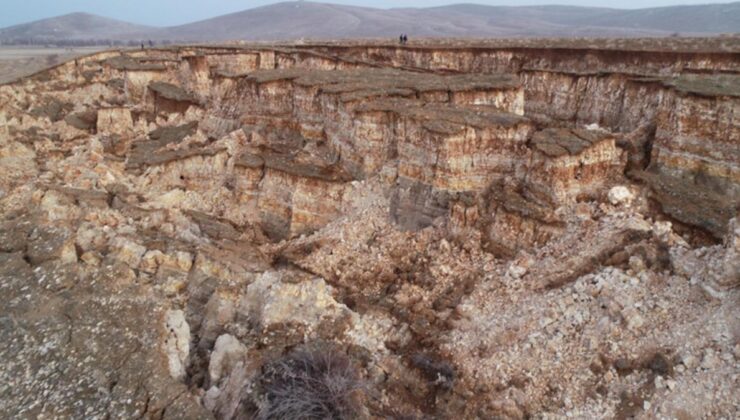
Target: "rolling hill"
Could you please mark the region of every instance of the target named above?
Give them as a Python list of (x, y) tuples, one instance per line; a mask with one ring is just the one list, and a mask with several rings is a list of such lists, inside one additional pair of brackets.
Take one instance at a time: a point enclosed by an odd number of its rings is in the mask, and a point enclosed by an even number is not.
[(142, 26), (82, 13), (78, 13), (0, 29), (0, 43), (15, 39), (68, 40), (109, 38), (119, 40), (134, 40), (143, 39), (205, 42), (235, 40), (286, 40), (304, 38), (322, 39), (393, 37), (406, 32), (413, 37), (455, 37), (600, 36), (608, 37), (664, 36), (674, 33), (689, 35), (701, 35), (740, 32), (740, 2), (692, 6), (679, 6), (633, 10), (563, 6), (508, 7), (461, 4), (430, 8), (407, 8), (381, 9), (299, 1), (273, 4), (174, 27), (156, 28)]
[(35, 40), (39, 42), (51, 42), (65, 40), (87, 40), (109, 38), (136, 32), (141, 33), (156, 30), (156, 28), (135, 24), (86, 13), (74, 13), (0, 29), (0, 42), (9, 43), (15, 40)]

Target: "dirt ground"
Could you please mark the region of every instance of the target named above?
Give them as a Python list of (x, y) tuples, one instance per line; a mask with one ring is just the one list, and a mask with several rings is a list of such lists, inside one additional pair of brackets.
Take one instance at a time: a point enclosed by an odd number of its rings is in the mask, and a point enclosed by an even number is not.
[(102, 47), (50, 48), (34, 46), (30, 47), (8, 46), (0, 46), (0, 83), (6, 83), (55, 65), (78, 56), (86, 55), (103, 49)]

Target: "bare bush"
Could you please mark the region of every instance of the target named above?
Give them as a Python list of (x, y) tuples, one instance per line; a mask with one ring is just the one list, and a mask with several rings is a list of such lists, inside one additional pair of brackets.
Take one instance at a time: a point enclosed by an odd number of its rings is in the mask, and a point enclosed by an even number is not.
[(331, 346), (320, 345), (301, 348), (267, 365), (263, 369), (261, 384), (264, 390), (265, 398), (257, 418), (261, 420), (286, 419), (356, 419), (361, 417), (362, 410), (361, 397), (363, 387), (356, 369), (348, 357)]

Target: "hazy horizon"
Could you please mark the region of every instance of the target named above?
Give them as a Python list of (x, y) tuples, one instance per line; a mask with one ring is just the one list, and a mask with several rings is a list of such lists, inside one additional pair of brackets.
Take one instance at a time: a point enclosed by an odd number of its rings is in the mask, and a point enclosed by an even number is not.
[[(272, 0), (211, 0), (207, 3), (197, 0), (159, 0), (155, 2), (140, 0), (110, 0), (103, 2), (92, 0), (69, 0), (62, 2), (55, 0), (10, 0), (10, 4), (4, 7), (4, 12), (0, 17), (0, 28), (76, 12), (82, 12), (94, 14), (138, 24), (154, 26), (174, 26), (267, 5), (284, 2)], [(692, 5), (732, 3), (737, 1), (647, 0), (628, 0), (607, 2), (590, 0), (562, 1), (533, 0), (515, 1), (486, 1), (404, 0), (398, 1), (338, 0), (316, 2), (379, 8), (429, 7), (465, 3), (472, 3), (496, 6), (520, 6), (553, 5), (613, 8), (618, 9), (636, 9), (682, 5)]]

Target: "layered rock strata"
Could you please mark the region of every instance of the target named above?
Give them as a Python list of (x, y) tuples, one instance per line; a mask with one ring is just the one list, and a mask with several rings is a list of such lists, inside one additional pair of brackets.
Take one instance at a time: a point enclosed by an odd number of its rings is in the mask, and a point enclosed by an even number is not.
[(271, 404), (267, 371), (305, 345), (341, 352), (342, 371), (365, 384), (356, 397), (364, 418), (735, 417), (737, 412), (739, 203), (738, 48), (735, 38), (720, 40), (509, 41), (413, 43), (403, 46), (372, 43), (188, 47), (100, 52), (0, 87), (0, 289), (6, 298), (0, 302), (2, 417), (253, 418)]

